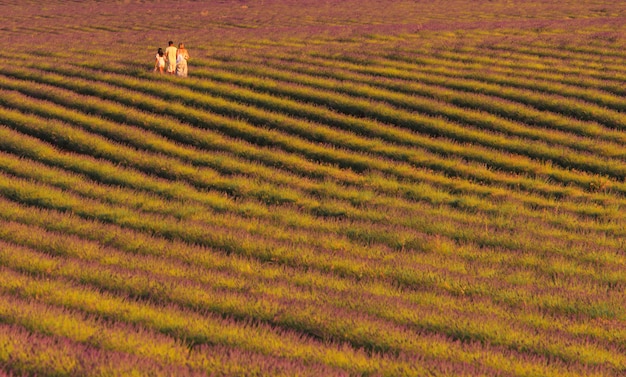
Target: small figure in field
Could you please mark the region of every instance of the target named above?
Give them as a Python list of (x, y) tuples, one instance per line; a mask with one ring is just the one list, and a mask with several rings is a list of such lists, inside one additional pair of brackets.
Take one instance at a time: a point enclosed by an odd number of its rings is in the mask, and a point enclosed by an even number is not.
[(175, 74), (176, 70), (177, 49), (174, 45), (173, 41), (169, 41), (168, 46), (165, 51), (165, 55), (167, 63), (167, 73), (171, 74)]
[(183, 43), (180, 43), (177, 52), (176, 68), (176, 72), (177, 76), (184, 77), (188, 77), (188, 70), (187, 61), (190, 57)]
[(157, 55), (156, 53), (156, 58), (154, 70), (155, 72), (159, 71), (159, 73), (163, 74), (164, 72), (165, 64), (166, 64), (164, 52), (162, 48), (158, 48)]

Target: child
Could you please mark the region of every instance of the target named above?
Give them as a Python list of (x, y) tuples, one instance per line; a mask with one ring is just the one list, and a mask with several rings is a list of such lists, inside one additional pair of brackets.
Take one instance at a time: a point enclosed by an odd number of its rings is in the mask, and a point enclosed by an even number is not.
[(165, 63), (165, 58), (164, 53), (162, 48), (158, 48), (157, 55), (156, 53), (156, 58), (154, 70), (156, 73), (157, 69), (162, 74), (164, 73)]

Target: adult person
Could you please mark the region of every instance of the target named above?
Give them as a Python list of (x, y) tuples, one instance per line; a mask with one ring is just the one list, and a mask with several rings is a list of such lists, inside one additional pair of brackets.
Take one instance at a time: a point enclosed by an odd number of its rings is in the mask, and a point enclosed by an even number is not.
[(165, 53), (167, 64), (167, 73), (171, 74), (175, 74), (176, 72), (177, 49), (174, 45), (174, 41), (169, 41), (168, 43), (168, 47), (166, 48)]
[(190, 57), (183, 43), (180, 43), (177, 52), (176, 68), (176, 72), (177, 76), (184, 77), (188, 77), (188, 70), (187, 61)]
[(154, 70), (155, 72), (159, 71), (159, 73), (163, 74), (164, 72), (165, 65), (166, 61), (165, 60), (165, 56), (164, 52), (162, 48), (158, 48), (157, 55), (156, 53), (156, 58)]

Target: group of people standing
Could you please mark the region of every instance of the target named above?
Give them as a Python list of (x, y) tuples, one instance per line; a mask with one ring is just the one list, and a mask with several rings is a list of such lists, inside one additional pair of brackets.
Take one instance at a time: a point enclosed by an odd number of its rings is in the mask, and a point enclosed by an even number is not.
[(164, 52), (162, 48), (158, 48), (154, 70), (156, 72), (164, 73), (164, 71), (171, 75), (176, 74), (177, 76), (186, 77), (188, 76), (188, 70), (187, 61), (190, 57), (183, 43), (179, 44), (178, 48), (175, 47), (173, 41), (169, 41), (168, 46)]

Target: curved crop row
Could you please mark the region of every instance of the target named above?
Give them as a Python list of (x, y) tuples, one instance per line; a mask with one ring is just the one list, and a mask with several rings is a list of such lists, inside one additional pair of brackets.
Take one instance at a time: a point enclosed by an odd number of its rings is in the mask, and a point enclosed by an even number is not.
[[(555, 168), (551, 166), (550, 170), (553, 172), (547, 174), (554, 179), (565, 179), (565, 183), (570, 183), (573, 181), (579, 180), (582, 176), (579, 174), (572, 174), (565, 171), (559, 172), (554, 172)], [(511, 168), (509, 164), (513, 164), (518, 169), (524, 169), (522, 170), (530, 169), (533, 171), (538, 167), (528, 168), (523, 168), (519, 161), (519, 155), (517, 161), (510, 157), (504, 166)], [(487, 161), (488, 163), (497, 165), (501, 163), (501, 156), (496, 158), (489, 158)], [(474, 158), (484, 159), (488, 153), (482, 152), (484, 153), (473, 153), (472, 156)], [(276, 123), (276, 119), (272, 118), (268, 118), (264, 117), (264, 122), (270, 121), (282, 127), (282, 123)], [(586, 182), (585, 187), (589, 188), (594, 185), (593, 180)], [(360, 169), (359, 165), (352, 164), (350, 167)], [(614, 188), (618, 188), (620, 187), (619, 183), (614, 184)], [(334, 142), (338, 141), (334, 138), (325, 140), (331, 140)], [(304, 129), (299, 129), (298, 133), (304, 131)], [(338, 161), (334, 159), (330, 161)], [(344, 141), (348, 139), (343, 138)], [(237, 136), (241, 136), (239, 133)], [(284, 144), (281, 145), (284, 147)]]
[[(516, 183), (512, 183), (518, 187), (520, 186), (520, 182), (518, 180)], [(420, 158), (420, 161), (424, 161), (424, 156), (418, 158)], [(589, 185), (593, 183), (593, 180), (588, 182)], [(492, 175), (492, 177), (497, 177), (497, 175)], [(537, 185), (535, 184), (532, 186), (537, 187)], [(580, 178), (580, 175), (578, 175), (576, 176)], [(547, 186), (543, 185), (546, 187), (549, 187)], [(427, 159), (426, 161), (428, 161)], [(414, 172), (413, 174), (415, 174)]]
[[(476, 93), (469, 93), (422, 82), (415, 82), (408, 78), (400, 78), (390, 79), (377, 77), (370, 74), (357, 73), (347, 67), (322, 65), (325, 61), (318, 59), (285, 55), (286, 56), (256, 57), (250, 56), (240, 61), (227, 60), (221, 63), (211, 63), (207, 68), (227, 69), (240, 75), (249, 73), (310, 85), (316, 85), (328, 88), (346, 86), (349, 91), (352, 87), (346, 83), (382, 88), (393, 94), (401, 101), (399, 94), (418, 95), (422, 97), (438, 99), (459, 107), (480, 110), (505, 119), (500, 120), (514, 119), (524, 123), (528, 135), (538, 135), (532, 131), (537, 126), (542, 127), (545, 140), (551, 140), (551, 135), (555, 136), (555, 141), (575, 145), (574, 140), (565, 140), (558, 135), (563, 132), (577, 139), (576, 135), (605, 140), (611, 143), (624, 143), (626, 138), (621, 132), (609, 130), (596, 123), (581, 121), (555, 113), (540, 111), (518, 102), (504, 100), (499, 97)], [(316, 78), (328, 78), (336, 81), (328, 82)], [(520, 73), (518, 69), (506, 74)], [(261, 61), (265, 62), (262, 67), (256, 64)], [(290, 73), (282, 73), (285, 68), (289, 69)], [(550, 128), (560, 132), (550, 132)], [(564, 77), (559, 77), (559, 81), (563, 81)], [(578, 75), (575, 80), (580, 81)]]
[[(51, 245), (58, 245), (51, 249), (50, 247), (42, 245), (43, 250), (55, 250), (56, 253), (61, 252), (63, 250), (70, 250), (74, 253), (82, 249), (80, 247), (72, 245), (72, 242), (56, 242), (54, 236), (50, 235), (43, 237), (40, 242), (32, 238), (33, 232), (27, 231), (21, 231), (23, 239), (31, 243), (36, 242), (32, 245), (39, 245), (44, 240), (51, 243)], [(94, 271), (90, 272), (90, 268), (87, 264), (81, 267), (80, 263), (74, 262), (66, 264), (67, 268), (72, 268), (68, 271), (80, 271), (83, 275), (83, 277), (77, 280), (84, 282), (89, 281), (98, 281), (93, 279), (97, 279), (97, 276), (102, 276), (102, 278), (110, 279), (115, 273), (111, 270), (105, 270), (101, 272)], [(19, 228), (11, 227), (5, 227), (5, 229), (3, 237), (7, 237), (7, 235), (11, 235), (13, 241), (17, 241), (20, 234)], [(29, 266), (29, 269), (38, 268), (39, 263), (36, 262), (37, 258), (33, 255), (29, 256), (24, 256), (29, 262), (26, 264), (20, 264), (23, 266)], [(116, 260), (115, 255), (108, 251), (106, 254), (106, 259), (112, 261), (106, 264), (108, 264)], [(63, 269), (61, 266), (55, 267), (50, 267), (48, 263), (46, 268), (50, 269), (51, 268), (57, 273), (62, 273)], [(164, 268), (159, 268), (153, 264), (150, 264), (150, 271), (165, 271)], [(129, 265), (135, 268), (139, 267), (141, 265), (126, 259), (123, 263), (130, 263)], [(187, 295), (194, 291), (193, 289), (187, 284), (184, 289)], [(82, 247), (84, 249), (93, 255), (93, 251), (97, 251), (97, 248), (91, 247), (88, 248)], [(139, 280), (130, 280), (124, 284), (130, 284), (135, 281), (141, 281)], [(170, 286), (170, 291), (172, 288), (171, 283), (163, 283)], [(158, 289), (154, 292), (161, 292), (157, 285), (155, 289)], [(203, 294), (207, 294), (206, 288), (202, 290)], [(178, 294), (175, 297), (179, 298), (184, 297)], [(92, 258), (87, 253), (84, 257)], [(342, 295), (344, 301), (348, 297)], [(192, 276), (188, 274), (183, 274), (187, 277)], [(5, 264), (8, 263), (8, 260), (4, 260)], [(181, 269), (175, 269), (178, 273)], [(134, 276), (139, 278), (135, 272)], [(100, 271), (102, 267), (98, 267), (99, 271)], [(75, 267), (79, 267), (78, 269), (74, 270)], [(147, 287), (143, 289), (152, 289)], [(155, 281), (152, 277), (151, 281)], [(166, 269), (172, 267), (165, 267)], [(105, 280), (101, 282), (104, 284)], [(172, 292), (175, 293), (176, 289)], [(145, 292), (144, 290), (139, 292)], [(293, 306), (294, 302), (291, 303)]]

